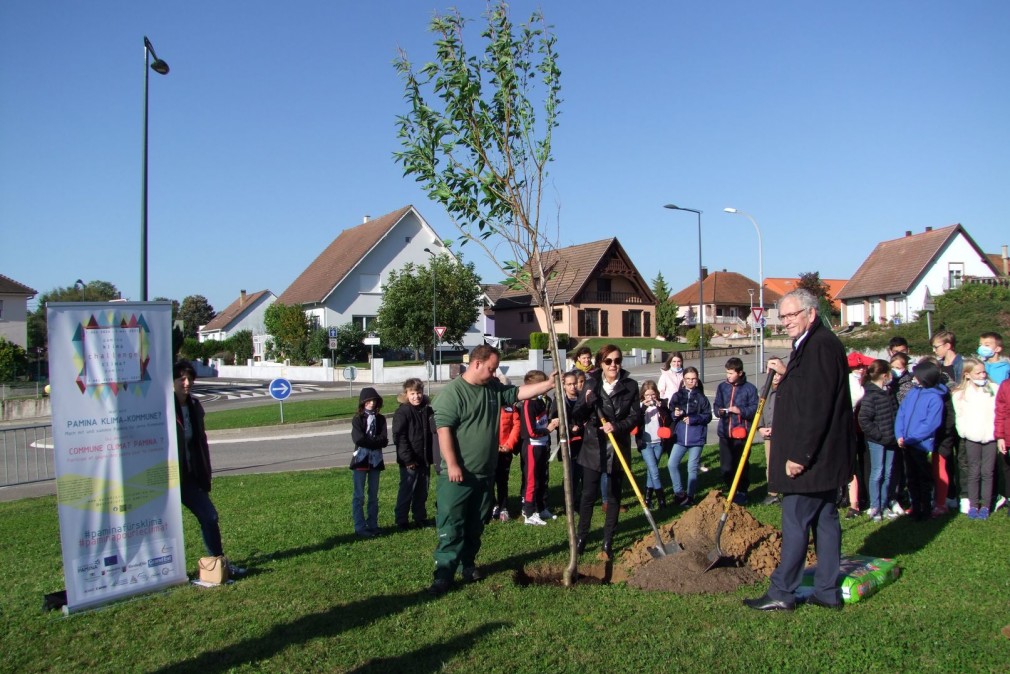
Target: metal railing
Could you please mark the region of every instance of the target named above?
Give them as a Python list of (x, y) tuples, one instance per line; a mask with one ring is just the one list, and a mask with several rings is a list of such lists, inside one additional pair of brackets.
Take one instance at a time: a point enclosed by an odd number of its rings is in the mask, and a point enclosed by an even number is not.
[(53, 455), (52, 426), (46, 425), (23, 426), (0, 428), (0, 450), (2, 450), (2, 465), (0, 465), (0, 486), (8, 486), (55, 479), (55, 469)]

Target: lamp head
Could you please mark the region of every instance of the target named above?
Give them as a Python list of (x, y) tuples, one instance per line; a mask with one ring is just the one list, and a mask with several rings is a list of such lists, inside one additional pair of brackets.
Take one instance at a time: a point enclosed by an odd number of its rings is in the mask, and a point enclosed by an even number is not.
[(723, 209), (725, 213), (735, 214), (739, 211), (735, 208), (729, 207)]
[(156, 58), (151, 64), (151, 69), (157, 73), (163, 75), (168, 74), (169, 68), (168, 64), (164, 61)]

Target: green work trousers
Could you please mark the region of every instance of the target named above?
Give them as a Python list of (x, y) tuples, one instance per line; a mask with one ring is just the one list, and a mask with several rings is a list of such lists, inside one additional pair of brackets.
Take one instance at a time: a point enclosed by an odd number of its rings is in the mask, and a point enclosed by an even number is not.
[(477, 475), (464, 471), (462, 482), (454, 483), (448, 480), (447, 472), (443, 471), (439, 477), (436, 489), (437, 508), (436, 519), (438, 542), (434, 555), (435, 565), (434, 578), (452, 580), (458, 567), (471, 568), (475, 566), (475, 560), (481, 544), (481, 538), (492, 504), (492, 494), (493, 476)]

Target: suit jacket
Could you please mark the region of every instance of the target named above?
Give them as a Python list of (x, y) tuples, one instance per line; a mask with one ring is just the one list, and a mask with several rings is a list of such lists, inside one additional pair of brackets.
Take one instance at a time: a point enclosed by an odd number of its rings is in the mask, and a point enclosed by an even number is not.
[[(838, 338), (817, 317), (813, 320), (805, 338), (791, 353), (785, 374), (777, 388), (769, 469), (769, 490), (781, 493), (810, 493), (834, 490), (849, 483), (856, 446), (856, 439), (848, 380), (849, 376), (845, 350)], [(800, 464), (806, 469), (798, 477), (790, 478), (784, 473), (787, 459)]]

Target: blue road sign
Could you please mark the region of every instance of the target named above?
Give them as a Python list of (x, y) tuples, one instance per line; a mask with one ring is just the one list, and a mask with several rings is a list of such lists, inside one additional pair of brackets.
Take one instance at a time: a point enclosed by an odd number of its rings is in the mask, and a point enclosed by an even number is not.
[(332, 327), (328, 328), (328, 337), (332, 339), (333, 338), (337, 338), (338, 331), (336, 327)]
[(292, 389), (290, 382), (287, 380), (282, 378), (278, 378), (271, 381), (269, 387), (270, 395), (275, 399), (281, 401), (285, 400), (290, 396)]

